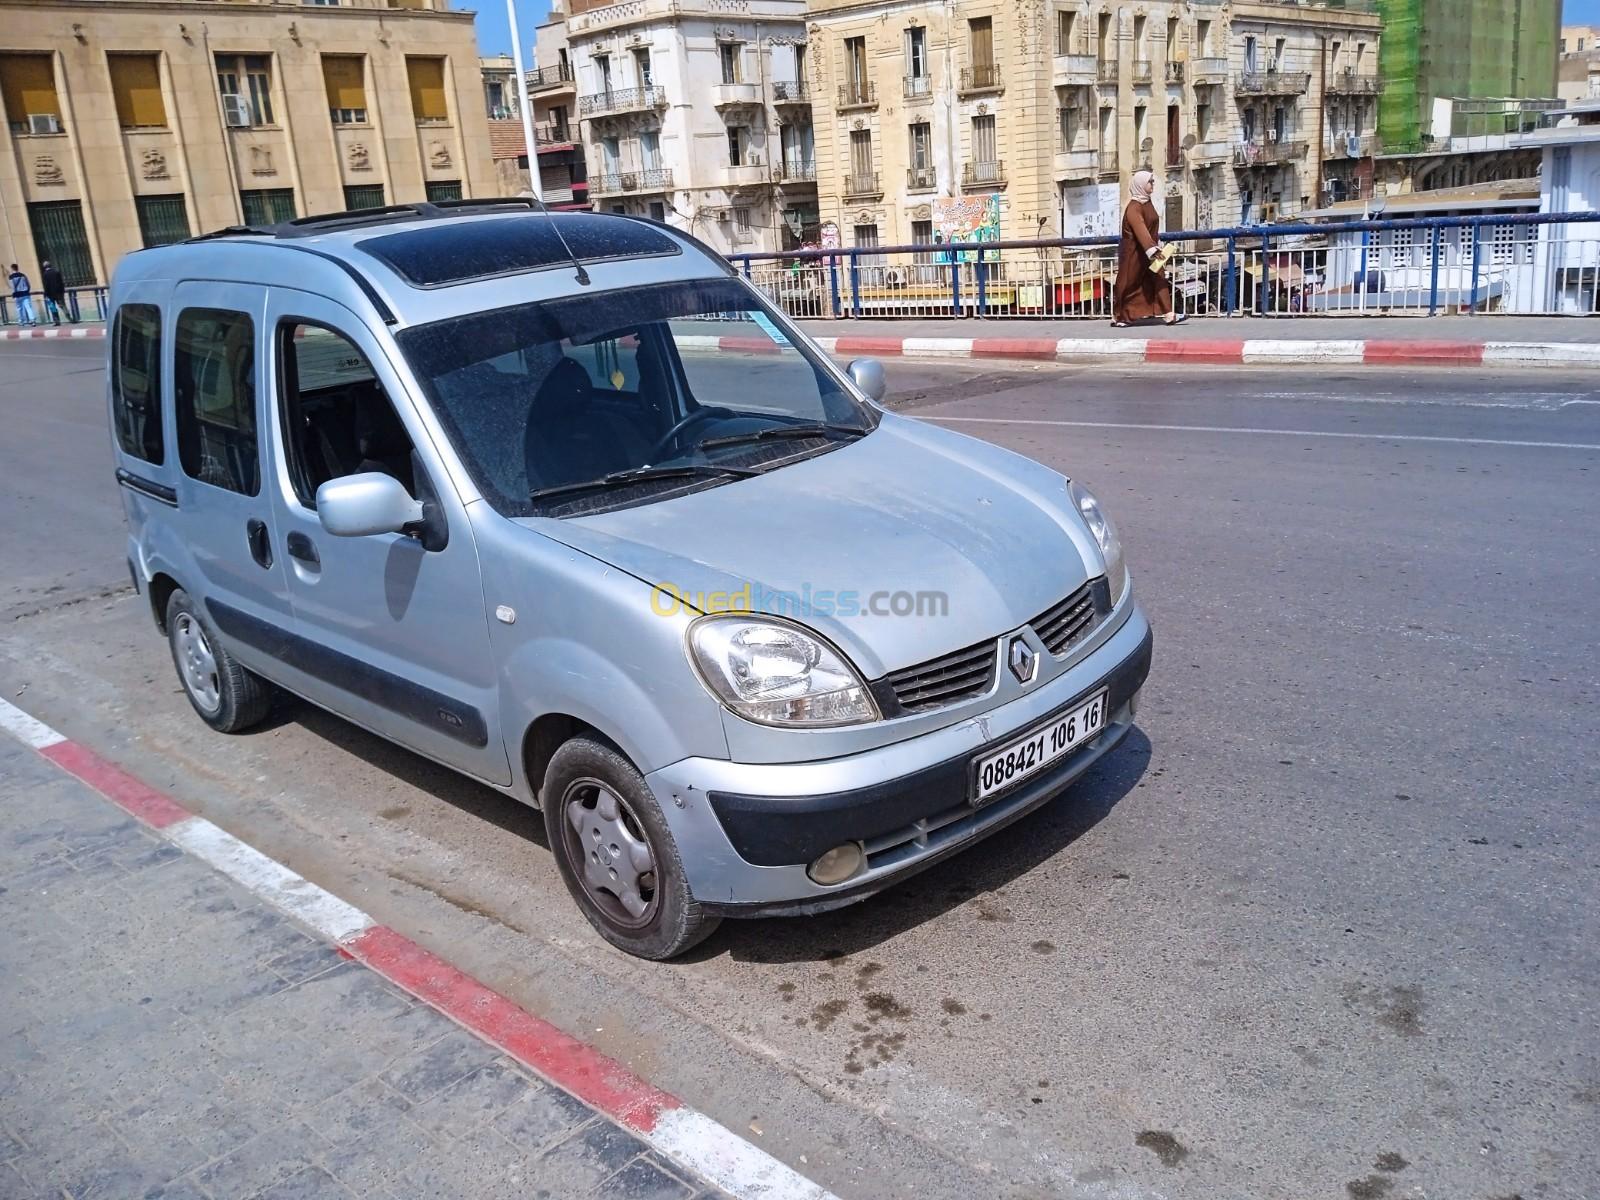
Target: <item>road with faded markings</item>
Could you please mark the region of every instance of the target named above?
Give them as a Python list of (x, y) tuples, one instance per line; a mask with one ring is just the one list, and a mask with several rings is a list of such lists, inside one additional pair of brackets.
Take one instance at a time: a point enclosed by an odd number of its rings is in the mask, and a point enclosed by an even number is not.
[(1600, 1192), (1600, 835), (1600, 650), (1600, 390), (1557, 373), (1113, 369), (890, 363), (895, 404), (1079, 474), (1112, 508), (1157, 633), (1155, 666), (1137, 731), (1120, 752), (1049, 809), (865, 906), (808, 920), (729, 923), (688, 960), (660, 967), (621, 959), (590, 933), (563, 894), (533, 813), (297, 703), (248, 736), (220, 738), (191, 716), (144, 605), (127, 590), (120, 509), (105, 436), (98, 346), (0, 347), (0, 492), (8, 518), (0, 549), (0, 693), (171, 791), (219, 823), (585, 1037), (847, 1197), (923, 1196), (1591, 1198)]

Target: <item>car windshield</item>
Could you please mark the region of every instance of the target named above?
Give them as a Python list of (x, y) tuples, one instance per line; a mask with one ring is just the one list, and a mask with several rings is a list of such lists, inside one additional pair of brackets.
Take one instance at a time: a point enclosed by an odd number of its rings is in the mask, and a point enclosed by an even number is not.
[(840, 447), (875, 427), (873, 409), (857, 400), (813, 351), (790, 341), (757, 294), (737, 280), (703, 280), (586, 294), (475, 313), (403, 330), (396, 339), (475, 482), (495, 508), (506, 515), (577, 515), (716, 486)]

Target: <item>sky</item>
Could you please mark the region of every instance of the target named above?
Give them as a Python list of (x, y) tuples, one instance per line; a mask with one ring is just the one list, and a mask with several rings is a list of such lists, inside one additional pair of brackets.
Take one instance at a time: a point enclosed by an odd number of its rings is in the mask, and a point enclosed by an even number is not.
[[(477, 11), (476, 30), (481, 55), (510, 53), (511, 45), (505, 0), (449, 0), (452, 8)], [(513, 0), (517, 7), (517, 17), (523, 42), (525, 65), (531, 68), (534, 30), (549, 10), (548, 0)], [(1600, 10), (1600, 0), (1581, 0), (1585, 4)]]
[(1563, 7), (1563, 24), (1583, 25), (1600, 24), (1600, 0), (1565, 0)]

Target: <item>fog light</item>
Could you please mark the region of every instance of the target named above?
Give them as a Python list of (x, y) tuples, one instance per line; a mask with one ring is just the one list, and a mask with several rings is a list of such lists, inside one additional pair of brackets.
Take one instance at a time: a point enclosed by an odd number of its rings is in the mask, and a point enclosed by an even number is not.
[(864, 861), (864, 850), (859, 842), (847, 842), (828, 850), (812, 862), (807, 869), (808, 876), (815, 882), (822, 885), (834, 885), (847, 880), (859, 870)]

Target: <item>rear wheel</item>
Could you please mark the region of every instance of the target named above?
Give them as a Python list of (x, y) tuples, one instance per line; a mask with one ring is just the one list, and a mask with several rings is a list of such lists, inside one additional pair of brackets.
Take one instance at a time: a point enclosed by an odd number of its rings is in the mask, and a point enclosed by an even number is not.
[(568, 740), (551, 759), (544, 786), (546, 832), (565, 884), (592, 925), (608, 942), (635, 956), (661, 961), (678, 955), (707, 937), (721, 921), (695, 901), (689, 892), (678, 851), (650, 789), (634, 766), (613, 747), (586, 736)]
[(269, 712), (273, 697), (271, 685), (233, 660), (185, 591), (176, 588), (167, 601), (166, 624), (173, 660), (188, 699), (200, 717), (213, 728), (223, 732), (238, 732), (260, 722)]

